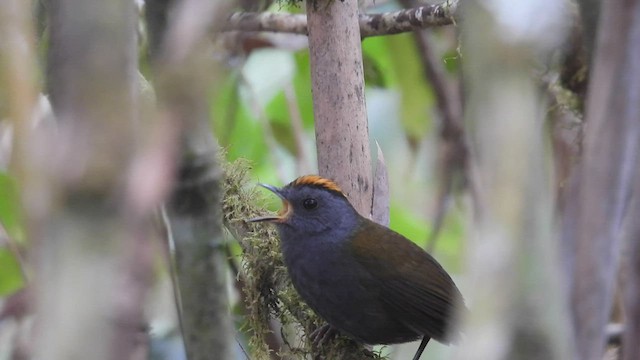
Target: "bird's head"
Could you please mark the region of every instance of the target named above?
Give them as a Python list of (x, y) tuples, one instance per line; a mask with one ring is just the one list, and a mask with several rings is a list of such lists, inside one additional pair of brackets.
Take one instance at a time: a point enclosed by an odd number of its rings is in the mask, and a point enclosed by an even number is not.
[(282, 230), (289, 228), (287, 232), (293, 232), (299, 235), (312, 235), (331, 230), (337, 230), (354, 223), (357, 219), (357, 213), (339, 187), (334, 181), (315, 175), (307, 175), (298, 178), (282, 188), (278, 188), (270, 185), (260, 184), (281, 198), (283, 202), (283, 207), (277, 215), (260, 217), (248, 220), (250, 222), (273, 222)]

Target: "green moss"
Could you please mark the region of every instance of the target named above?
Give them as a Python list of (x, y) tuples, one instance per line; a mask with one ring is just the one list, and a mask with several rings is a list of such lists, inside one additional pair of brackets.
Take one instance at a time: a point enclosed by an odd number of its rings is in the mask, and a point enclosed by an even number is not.
[(272, 225), (261, 223), (246, 223), (244, 219), (265, 215), (261, 205), (267, 203), (264, 192), (259, 192), (249, 176), (250, 167), (248, 161), (240, 159), (225, 166), (225, 178), (223, 206), (224, 225), (240, 243), (243, 250), (242, 262), (245, 279), (244, 290), (248, 305), (247, 324), (251, 334), (250, 345), (252, 349), (252, 359), (270, 359), (267, 338), (270, 331), (269, 318), (278, 318), (283, 326), (284, 332), (293, 330), (295, 336), (285, 336), (289, 339), (301, 339), (295, 343), (285, 340), (287, 347), (281, 351), (283, 356), (305, 358), (316, 358), (357, 360), (355, 359), (382, 359), (381, 355), (366, 350), (360, 345), (344, 337), (339, 337), (322, 346), (322, 349), (312, 349), (309, 339), (305, 336), (324, 323), (300, 298), (291, 283), (284, 265), (275, 229)]

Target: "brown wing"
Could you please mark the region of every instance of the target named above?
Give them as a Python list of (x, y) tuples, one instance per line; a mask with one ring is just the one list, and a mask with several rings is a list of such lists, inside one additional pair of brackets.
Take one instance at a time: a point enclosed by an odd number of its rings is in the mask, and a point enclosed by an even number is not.
[(379, 289), (381, 299), (398, 318), (415, 331), (446, 343), (457, 336), (446, 337), (454, 306), (462, 303), (461, 294), (448, 274), (434, 258), (419, 247), (401, 235), (387, 228), (364, 218), (361, 229), (357, 231), (352, 244), (353, 256), (375, 279), (374, 283)]

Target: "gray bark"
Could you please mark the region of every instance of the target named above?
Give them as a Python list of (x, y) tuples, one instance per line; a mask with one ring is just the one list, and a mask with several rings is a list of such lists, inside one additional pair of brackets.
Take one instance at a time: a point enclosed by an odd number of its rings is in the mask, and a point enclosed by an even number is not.
[(179, 3), (172, 11), (172, 17), (164, 38), (162, 55), (158, 62), (158, 89), (164, 114), (175, 127), (179, 134), (179, 152), (178, 179), (166, 208), (170, 225), (171, 237), (175, 246), (175, 268), (176, 290), (183, 337), (188, 359), (193, 360), (213, 358), (223, 360), (233, 359), (233, 329), (229, 308), (228, 290), (226, 285), (227, 273), (222, 232), (222, 219), (221, 208), (222, 192), (221, 185), (223, 172), (218, 163), (218, 147), (210, 127), (208, 90), (215, 79), (215, 67), (209, 56), (210, 47), (207, 37), (212, 24), (217, 24), (220, 17), (224, 17), (226, 2), (206, 2), (188, 0)]
[(568, 263), (567, 271), (571, 280), (571, 300), (579, 359), (600, 359), (604, 353), (605, 339), (605, 326), (608, 322), (613, 300), (621, 247), (622, 225), (630, 201), (636, 168), (640, 163), (640, 124), (637, 119), (640, 112), (640, 64), (635, 60), (640, 52), (640, 1), (615, 0), (603, 3), (586, 107), (586, 123), (583, 159), (576, 170), (568, 191), (567, 208), (563, 225), (563, 242)]
[(364, 82), (357, 1), (327, 1), (311, 2), (307, 4), (307, 9), (313, 102), (319, 175), (333, 179), (338, 183), (356, 209), (364, 216), (370, 216), (372, 203), (372, 169), (364, 91)]
[[(640, 219), (640, 170), (638, 170), (636, 176), (634, 187), (634, 198), (625, 222), (627, 222), (624, 248), (623, 263), (624, 264), (621, 278), (623, 282), (623, 299), (625, 319), (622, 347), (622, 358), (625, 360), (634, 360), (640, 358), (640, 321), (640, 222), (636, 219)], [(635, 168), (640, 169), (640, 165)]]
[[(122, 294), (118, 282), (128, 242), (132, 240), (122, 213), (123, 180), (132, 159), (134, 147), (133, 126), (135, 115), (137, 52), (135, 25), (135, 10), (132, 2), (127, 0), (104, 1), (98, 0), (58, 0), (49, 2), (50, 38), (47, 67), (47, 85), (58, 124), (57, 129), (37, 129), (41, 136), (30, 144), (30, 152), (38, 158), (24, 158), (43, 169), (39, 179), (25, 179), (27, 197), (26, 207), (32, 222), (31, 233), (36, 264), (37, 327), (34, 357), (38, 359), (98, 359), (131, 358), (136, 344), (130, 340), (142, 325), (141, 303), (131, 303), (129, 317), (124, 320), (117, 303)], [(124, 332), (127, 342), (120, 342)]]
[(183, 336), (188, 359), (210, 359), (212, 354), (216, 354), (216, 359), (231, 359), (231, 351), (230, 334), (234, 334), (230, 320), (228, 298), (226, 283), (226, 264), (221, 224), (221, 190), (222, 172), (216, 161), (216, 144), (210, 132), (203, 128), (202, 137), (202, 147), (194, 146), (193, 139), (185, 139), (177, 183), (167, 207), (167, 211), (170, 222), (171, 236), (175, 245), (175, 262)]

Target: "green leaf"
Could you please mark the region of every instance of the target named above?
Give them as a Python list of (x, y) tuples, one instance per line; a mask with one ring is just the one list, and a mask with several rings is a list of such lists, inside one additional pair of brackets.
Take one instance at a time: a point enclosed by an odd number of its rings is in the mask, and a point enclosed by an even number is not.
[(436, 242), (435, 250), (436, 256), (443, 264), (447, 264), (448, 269), (457, 272), (461, 270), (463, 262), (463, 239), (465, 238), (464, 217), (457, 209), (452, 208), (448, 213), (443, 224), (443, 226)]
[(398, 79), (394, 71), (393, 55), (389, 52), (388, 40), (385, 40), (384, 37), (373, 37), (365, 39), (362, 45), (363, 57), (363, 63), (365, 82), (366, 86), (382, 87), (385, 88), (398, 85)]
[(387, 51), (391, 57), (392, 71), (397, 82), (397, 86), (401, 93), (401, 118), (407, 137), (412, 145), (419, 143), (431, 128), (430, 110), (434, 107), (434, 96), (431, 88), (425, 80), (422, 65), (411, 33), (407, 33), (389, 37), (384, 37), (387, 44)]
[(443, 54), (442, 61), (448, 73), (453, 74), (459, 74), (461, 65), (460, 63), (461, 59), (457, 49), (451, 49)]
[(0, 296), (6, 296), (14, 292), (23, 287), (24, 283), (23, 277), (20, 265), (16, 258), (7, 248), (0, 248), (0, 269), (3, 269), (0, 272)]
[(221, 89), (212, 94), (213, 98), (211, 111), (214, 132), (221, 146), (226, 149), (228, 159), (233, 160), (244, 156), (257, 162), (263, 162), (267, 154), (267, 149), (264, 139), (264, 135), (261, 126), (257, 120), (253, 118), (247, 106), (241, 99), (239, 95), (238, 74), (232, 73), (224, 79)]
[[(435, 252), (434, 256), (444, 265), (449, 269), (457, 271), (461, 268), (462, 262), (462, 245), (465, 235), (463, 223), (462, 214), (452, 210), (447, 216), (436, 241)], [(432, 230), (430, 219), (416, 216), (414, 212), (406, 207), (406, 205), (392, 202), (390, 210), (390, 228), (404, 236), (423, 248), (426, 246), (426, 241)]]
[(311, 81), (310, 63), (308, 51), (302, 51), (296, 53), (294, 57), (296, 62), (296, 71), (293, 79), (295, 92), (299, 109), (302, 117), (304, 129), (314, 129), (313, 103), (311, 93), (312, 86)]
[(428, 232), (429, 232), (429, 227), (427, 224), (427, 219), (416, 216), (402, 204), (392, 203), (390, 209), (390, 228), (406, 237), (420, 246), (424, 247)]
[(14, 241), (20, 243), (24, 242), (25, 237), (20, 203), (17, 186), (13, 178), (6, 173), (0, 172), (0, 223), (4, 228), (8, 236)]

